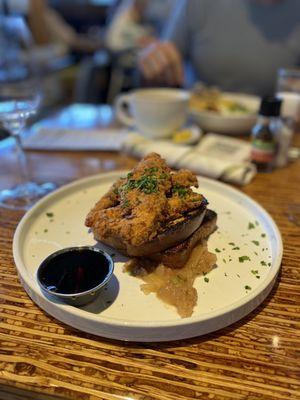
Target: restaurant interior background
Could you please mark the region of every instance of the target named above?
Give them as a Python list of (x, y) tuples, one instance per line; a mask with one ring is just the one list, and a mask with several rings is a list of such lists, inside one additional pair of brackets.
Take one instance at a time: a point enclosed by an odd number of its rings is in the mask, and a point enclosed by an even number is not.
[[(43, 101), (39, 111), (39, 115), (50, 112), (60, 106), (73, 102), (85, 102), (98, 103), (107, 101), (112, 65), (112, 56), (104, 44), (104, 38), (107, 20), (110, 12), (114, 5), (115, 1), (72, 1), (68, 0), (48, 2), (48, 7), (41, 7), (38, 0), (30, 11), (30, 4), (26, 1), (14, 2), (10, 7), (7, 1), (7, 14), (24, 16), (32, 35), (30, 51), (37, 58), (36, 65), (43, 94)], [(84, 37), (82, 45), (77, 44), (78, 34)], [(56, 13), (52, 16), (44, 15), (44, 12)]]
[[(214, 52), (199, 37), (189, 42), (197, 57), (211, 57), (209, 62), (194, 62), (207, 77), (216, 76), (225, 86), (195, 81), (191, 66), (186, 61), (184, 86), (166, 74), (173, 88), (162, 92), (162, 85), (147, 82), (150, 59), (142, 75), (141, 52), (162, 36), (176, 0), (137, 0), (134, 12), (127, 10), (132, 0), (0, 0), (0, 399), (105, 399), (152, 400), (233, 399), (300, 400), (299, 372), (300, 258), (300, 12), (281, 13), (275, 10), (288, 4), (299, 10), (300, 0), (188, 0), (182, 4), (212, 4), (211, 24), (204, 22), (204, 38), (214, 41), (216, 32), (220, 45), (229, 33), (230, 46), (221, 46)], [(103, 252), (108, 272), (96, 289), (94, 276), (88, 290), (58, 294), (51, 291), (37, 271), (53, 255), (73, 247), (90, 246), (89, 250)], [(99, 240), (96, 227), (114, 227), (116, 209), (119, 230), (131, 237), (135, 222), (150, 229), (144, 239), (137, 228), (135, 238), (140, 245), (132, 260), (169, 262), (168, 266), (158, 263), (158, 283), (170, 288), (173, 303), (157, 296), (151, 286), (143, 292), (142, 286), (148, 276), (124, 256), (124, 242)], [(228, 3), (264, 6), (264, 18), (253, 11), (244, 21), (248, 29), (261, 32), (258, 48), (266, 46), (271, 52), (258, 51), (254, 45), (243, 46), (244, 36), (225, 24), (215, 5)], [(150, 157), (155, 164), (139, 173), (134, 170), (140, 159), (153, 152), (161, 154), (168, 166), (155, 154)], [(146, 100), (137, 93), (127, 96), (133, 89), (160, 85)], [(186, 292), (180, 290), (187, 282), (193, 300), (181, 314)], [(185, 262), (186, 277), (173, 268), (174, 258)], [(126, 196), (131, 190), (138, 194), (134, 208)], [(192, 276), (188, 273), (202, 262), (207, 265)], [(273, 17), (290, 23), (273, 25), (268, 23)], [(95, 211), (93, 204), (103, 201), (108, 207)], [(169, 185), (161, 197), (158, 189), (166, 180)], [(179, 235), (174, 242), (167, 242), (176, 230), (179, 224)], [(273, 91), (263, 94), (268, 80), (274, 87)], [(161, 231), (150, 231), (162, 217)], [(244, 14), (242, 5), (238, 10), (237, 27)], [(91, 303), (79, 303), (82, 292)], [(240, 73), (245, 79), (238, 95)], [(171, 46), (164, 50), (176, 60)], [(196, 14), (190, 25), (199, 26)], [(281, 65), (281, 57), (287, 57), (287, 65)], [(175, 76), (182, 74), (176, 62)], [(77, 281), (83, 276), (79, 264)], [(168, 204), (168, 215), (160, 204)], [(233, 18), (229, 9), (223, 16)], [(290, 39), (282, 50), (280, 43)], [(118, 243), (113, 248), (102, 244)], [(197, 53), (196, 43), (204, 52)], [(178, 44), (182, 39), (179, 28)]]

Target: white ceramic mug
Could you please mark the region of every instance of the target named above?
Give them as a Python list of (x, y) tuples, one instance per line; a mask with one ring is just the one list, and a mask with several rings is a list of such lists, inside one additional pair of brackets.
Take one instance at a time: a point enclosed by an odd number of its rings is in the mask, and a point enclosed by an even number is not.
[[(179, 89), (170, 89), (159, 88), (155, 89), (141, 89), (135, 90), (128, 94), (121, 95), (117, 98), (116, 105), (116, 114), (118, 119), (127, 126), (135, 126), (139, 132), (150, 138), (166, 138), (171, 136), (174, 131), (180, 129), (186, 120), (190, 95), (187, 91)], [(124, 109), (127, 105), (127, 110)]]

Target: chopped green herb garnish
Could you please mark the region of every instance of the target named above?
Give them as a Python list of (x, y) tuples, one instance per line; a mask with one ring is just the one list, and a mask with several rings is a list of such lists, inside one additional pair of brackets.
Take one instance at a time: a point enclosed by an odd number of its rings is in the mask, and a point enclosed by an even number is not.
[(267, 265), (265, 261), (261, 261), (260, 263), (262, 266), (266, 266)]
[(186, 279), (179, 275), (178, 275), (171, 277), (171, 282), (176, 285), (181, 284), (186, 281)]
[(265, 238), (266, 236), (265, 232), (264, 234), (263, 232), (261, 235), (262, 238)]
[(233, 242), (229, 242), (229, 245), (234, 246), (235, 246), (235, 243)]
[(252, 243), (253, 243), (257, 246), (259, 246), (259, 241), (253, 240), (252, 239)]
[(121, 207), (129, 207), (130, 205), (130, 203), (128, 199), (125, 199), (122, 204)]
[(247, 290), (251, 290), (252, 288), (248, 285), (246, 285), (245, 288)]
[(184, 198), (187, 195), (188, 191), (187, 189), (183, 187), (178, 185), (174, 185), (172, 191), (173, 189), (173, 193), (177, 194), (180, 198)]
[(226, 261), (223, 257), (223, 262), (226, 263)]
[(227, 273), (226, 272), (224, 273), (225, 277), (227, 277)]
[(240, 248), (239, 247), (236, 247), (232, 248), (232, 250), (240, 250)]
[(256, 252), (253, 253), (257, 256), (259, 254)]
[(118, 189), (119, 188), (115, 188), (113, 191), (114, 194), (118, 195), (119, 194)]
[(239, 262), (242, 263), (245, 261), (250, 261), (250, 258), (247, 256), (243, 256), (239, 257)]
[(209, 282), (209, 278), (208, 277), (204, 277), (204, 280), (207, 284)]
[(250, 229), (254, 229), (255, 227), (255, 225), (253, 223), (249, 222), (248, 227), (249, 231)]
[(133, 176), (129, 174), (128, 173), (127, 178), (128, 178), (126, 183), (120, 187), (120, 190), (126, 192), (133, 189), (137, 189), (145, 193), (146, 194), (150, 194), (156, 192), (157, 192), (158, 186), (158, 180), (156, 175), (152, 174), (157, 171), (157, 168), (152, 167), (154, 168), (149, 168), (145, 170), (145, 174), (143, 175), (138, 179), (129, 179)]
[(255, 275), (258, 274), (258, 270), (251, 270), (251, 273)]
[(271, 266), (271, 263), (268, 263), (268, 266)]
[(53, 212), (47, 212), (46, 215), (47, 217), (52, 218), (54, 216)]
[(260, 276), (258, 275), (255, 276), (257, 277), (255, 278), (260, 279)]
[(240, 275), (238, 274), (235, 275), (239, 278), (240, 278)]
[(146, 173), (153, 174), (158, 171), (158, 167), (149, 167), (151, 168), (147, 168), (144, 170)]
[(44, 233), (47, 233), (48, 231), (48, 229), (44, 229)]
[(222, 251), (220, 249), (216, 248), (215, 247), (215, 252), (220, 253)]

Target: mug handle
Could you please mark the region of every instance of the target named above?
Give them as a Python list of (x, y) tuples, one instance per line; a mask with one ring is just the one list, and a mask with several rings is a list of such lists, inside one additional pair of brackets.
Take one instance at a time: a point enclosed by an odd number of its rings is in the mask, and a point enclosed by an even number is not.
[(118, 97), (115, 104), (117, 118), (123, 123), (128, 126), (133, 126), (134, 124), (134, 118), (130, 116), (128, 112), (124, 110), (124, 106), (127, 105), (127, 107), (130, 103), (131, 94), (126, 94), (118, 96)]

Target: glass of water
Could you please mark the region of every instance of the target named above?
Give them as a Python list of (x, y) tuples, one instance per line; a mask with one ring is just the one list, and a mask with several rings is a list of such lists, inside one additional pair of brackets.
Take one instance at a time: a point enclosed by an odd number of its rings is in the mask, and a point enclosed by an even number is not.
[(30, 50), (32, 46), (30, 34), (24, 21), (21, 17), (3, 16), (0, 19), (0, 122), (4, 128), (6, 128), (15, 140), (17, 150), (21, 182), (17, 185), (0, 191), (0, 206), (12, 209), (28, 209), (40, 198), (55, 188), (54, 184), (49, 182), (40, 184), (32, 181), (30, 178), (26, 156), (22, 146), (22, 132), (28, 119), (36, 113), (41, 102), (41, 93), (39, 89), (38, 74), (31, 56)]

